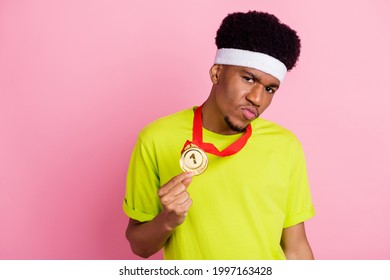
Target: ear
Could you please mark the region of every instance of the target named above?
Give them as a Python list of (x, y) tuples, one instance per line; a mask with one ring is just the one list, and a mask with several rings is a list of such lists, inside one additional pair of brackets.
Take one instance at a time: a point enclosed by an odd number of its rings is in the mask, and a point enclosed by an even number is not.
[(210, 78), (213, 84), (218, 84), (219, 79), (222, 66), (218, 64), (214, 64), (211, 68), (209, 72)]

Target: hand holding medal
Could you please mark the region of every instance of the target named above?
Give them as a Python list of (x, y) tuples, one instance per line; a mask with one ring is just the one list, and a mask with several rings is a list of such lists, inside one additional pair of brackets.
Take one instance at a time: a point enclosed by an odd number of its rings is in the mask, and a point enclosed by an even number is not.
[(170, 180), (166, 183), (159, 189), (158, 193), (161, 203), (163, 207), (163, 215), (162, 215), (164, 222), (170, 230), (172, 230), (184, 222), (186, 216), (188, 211), (192, 204), (192, 201), (187, 190), (187, 189), (191, 182), (193, 174), (191, 173), (181, 173)]

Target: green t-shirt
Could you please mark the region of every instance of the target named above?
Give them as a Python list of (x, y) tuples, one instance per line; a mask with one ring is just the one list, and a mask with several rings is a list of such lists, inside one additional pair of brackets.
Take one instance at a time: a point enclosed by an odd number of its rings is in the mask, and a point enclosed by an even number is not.
[[(244, 148), (234, 155), (221, 158), (208, 153), (208, 166), (205, 172), (193, 178), (188, 190), (193, 203), (183, 224), (176, 228), (164, 247), (164, 259), (286, 259), (280, 244), (283, 228), (295, 225), (312, 217), (314, 213), (307, 177), (304, 155), (300, 143), (291, 132), (271, 122), (259, 118), (252, 122), (252, 134)], [(142, 222), (151, 220), (161, 211), (162, 207), (157, 194), (158, 188), (175, 176), (182, 172), (180, 165), (180, 153), (186, 140), (192, 140), (193, 109), (188, 109), (160, 119), (145, 127), (140, 134), (132, 154), (128, 172), (126, 193), (123, 205), (124, 212), (131, 218)], [(203, 141), (212, 143), (221, 151), (242, 135), (219, 135), (203, 128)]]

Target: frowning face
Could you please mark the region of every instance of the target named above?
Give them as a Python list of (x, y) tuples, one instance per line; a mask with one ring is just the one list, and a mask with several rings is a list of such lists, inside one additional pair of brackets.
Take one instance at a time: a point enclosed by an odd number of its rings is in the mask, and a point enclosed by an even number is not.
[(220, 134), (233, 134), (245, 131), (246, 127), (266, 110), (272, 101), (273, 95), (279, 87), (280, 83), (278, 79), (266, 73), (252, 68), (237, 66), (217, 65), (213, 65), (210, 71), (210, 76), (213, 83), (213, 87), (209, 98), (204, 105), (203, 116), (203, 123), (205, 128)]

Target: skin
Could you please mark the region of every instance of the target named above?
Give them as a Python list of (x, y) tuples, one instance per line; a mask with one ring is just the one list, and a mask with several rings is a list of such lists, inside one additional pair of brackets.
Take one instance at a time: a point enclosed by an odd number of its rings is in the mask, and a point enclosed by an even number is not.
[[(243, 132), (248, 125), (265, 111), (271, 103), (272, 99), (280, 84), (279, 80), (264, 72), (250, 68), (238, 66), (213, 65), (210, 70), (210, 77), (213, 84), (209, 97), (204, 104), (202, 113), (203, 121), (203, 127), (216, 133), (228, 135)], [(139, 256), (146, 258), (159, 251), (164, 245), (176, 227), (183, 223), (187, 213), (192, 204), (187, 188), (192, 180), (192, 173), (181, 173), (173, 178), (159, 189), (158, 194), (164, 209), (151, 221), (144, 223), (130, 219), (126, 232), (126, 236), (133, 252)], [(314, 259), (313, 254), (306, 237), (304, 222), (282, 230), (281, 246), (288, 259)]]
[(176, 227), (183, 223), (187, 213), (192, 203), (186, 188), (191, 184), (193, 174), (189, 173), (181, 173), (170, 180), (159, 189), (158, 194), (161, 202), (163, 206), (163, 210), (152, 220), (150, 222), (142, 223), (136, 220), (130, 219), (126, 232), (126, 236), (129, 241), (133, 253), (141, 257), (146, 258), (160, 250), (168, 239)]
[[(279, 81), (272, 76), (261, 71), (249, 68), (237, 66), (215, 65), (210, 69), (210, 75), (213, 86), (210, 94), (203, 107), (203, 126), (207, 129), (220, 134), (235, 134), (244, 130), (251, 121), (246, 119), (243, 113), (244, 110), (252, 110), (255, 114), (255, 119), (265, 111), (271, 103), (274, 94), (279, 87)], [(234, 128), (230, 126), (225, 120), (227, 117)]]

